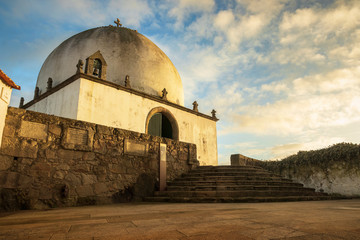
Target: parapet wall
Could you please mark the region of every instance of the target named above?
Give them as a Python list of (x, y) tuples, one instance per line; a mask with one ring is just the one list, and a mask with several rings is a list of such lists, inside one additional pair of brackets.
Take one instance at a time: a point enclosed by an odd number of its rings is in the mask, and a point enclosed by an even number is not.
[(239, 165), (244, 166), (248, 165), (261, 167), (276, 174), (280, 175), (285, 178), (291, 179), (295, 182), (302, 183), (306, 187), (314, 188), (317, 192), (325, 192), (331, 194), (339, 194), (351, 197), (360, 197), (360, 146), (356, 144), (341, 143), (325, 149), (306, 152), (300, 152), (297, 154), (280, 161), (262, 161), (246, 157), (240, 154), (231, 155), (231, 165), (234, 166)]
[(91, 204), (101, 204), (135, 200), (139, 200), (143, 197), (152, 195), (154, 190), (158, 189), (159, 177), (160, 143), (166, 143), (167, 179), (171, 180), (197, 166), (196, 153), (196, 145), (148, 135), (116, 128), (107, 127), (91, 123), (63, 118), (16, 108), (8, 107), (0, 154), (0, 209), (39, 209), (51, 207), (84, 205)]

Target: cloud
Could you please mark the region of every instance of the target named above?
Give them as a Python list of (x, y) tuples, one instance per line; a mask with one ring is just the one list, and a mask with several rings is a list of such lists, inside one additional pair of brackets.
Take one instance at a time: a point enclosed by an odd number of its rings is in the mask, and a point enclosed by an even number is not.
[(182, 28), (185, 20), (193, 14), (198, 13), (208, 12), (212, 11), (215, 5), (215, 1), (211, 0), (199, 0), (195, 1), (191, 0), (178, 0), (171, 8), (168, 13), (169, 17), (177, 19), (174, 25), (174, 28), (178, 30)]
[(229, 26), (234, 22), (235, 18), (233, 13), (232, 10), (223, 10), (219, 12), (218, 12), (214, 20), (214, 26), (222, 30), (226, 31)]

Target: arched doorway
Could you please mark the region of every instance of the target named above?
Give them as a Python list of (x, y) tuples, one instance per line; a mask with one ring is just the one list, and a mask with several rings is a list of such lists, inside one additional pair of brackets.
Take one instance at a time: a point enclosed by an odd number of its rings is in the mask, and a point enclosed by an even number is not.
[(155, 136), (157, 136), (178, 140), (178, 126), (176, 121), (174, 117), (167, 109), (160, 107), (152, 109), (148, 115), (146, 122), (146, 133)]
[(167, 117), (161, 113), (155, 113), (151, 118), (149, 122), (148, 129), (148, 134), (156, 136), (164, 137), (172, 139), (173, 137), (171, 124)]

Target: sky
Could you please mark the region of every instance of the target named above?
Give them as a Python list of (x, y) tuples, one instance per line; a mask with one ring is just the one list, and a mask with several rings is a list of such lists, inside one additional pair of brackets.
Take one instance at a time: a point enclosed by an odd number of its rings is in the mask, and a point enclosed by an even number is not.
[(319, 149), (341, 142), (360, 143), (360, 1), (356, 0), (232, 0), (226, 1), (204, 0), (48, 0), (0, 0), (0, 68), (21, 87), (21, 91), (13, 90), (11, 106), (18, 106), (20, 97), (24, 97), (26, 102), (32, 99), (38, 73), (47, 56), (63, 41), (77, 33), (91, 28), (110, 25), (118, 17), (124, 26), (134, 29), (146, 36), (163, 50), (175, 65), (182, 79), (184, 90), (185, 106), (191, 109), (194, 99), (199, 103), (199, 111), (210, 115), (211, 110), (216, 109), (219, 120), (217, 124), (219, 164), (229, 164), (231, 154), (239, 153), (250, 157), (264, 160), (279, 159), (303, 150)]

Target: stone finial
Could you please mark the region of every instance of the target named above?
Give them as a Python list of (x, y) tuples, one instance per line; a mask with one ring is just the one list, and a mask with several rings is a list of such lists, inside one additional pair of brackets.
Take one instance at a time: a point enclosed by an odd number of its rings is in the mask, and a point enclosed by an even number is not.
[(34, 95), (34, 99), (38, 98), (40, 94), (39, 95), (40, 91), (39, 87), (36, 87), (35, 90)]
[(51, 90), (52, 88), (53, 81), (52, 78), (48, 78), (47, 85), (47, 91)]
[(80, 58), (77, 65), (76, 64), (77, 70), (76, 74), (77, 73), (84, 73), (83, 67), (84, 65), (84, 63)]
[(194, 101), (193, 104), (193, 110), (198, 112), (198, 105), (197, 101)]
[(24, 97), (21, 97), (20, 100), (19, 108), (22, 108), (24, 104)]
[(130, 88), (131, 88), (130, 82), (130, 78), (129, 75), (126, 75), (125, 78), (125, 87)]
[(122, 25), (120, 22), (119, 18), (118, 17), (116, 21), (113, 22), (118, 26), (116, 27), (121, 27)]
[(167, 100), (167, 95), (168, 93), (165, 87), (162, 91), (162, 94), (161, 99), (166, 100)]
[(217, 119), (216, 115), (216, 111), (213, 109), (211, 113), (212, 114), (212, 118)]

